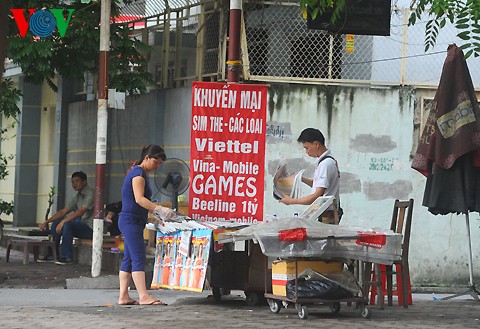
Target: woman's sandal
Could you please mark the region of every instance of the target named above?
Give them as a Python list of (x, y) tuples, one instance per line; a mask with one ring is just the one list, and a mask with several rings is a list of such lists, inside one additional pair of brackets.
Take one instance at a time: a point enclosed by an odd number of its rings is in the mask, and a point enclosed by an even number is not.
[(139, 305), (140, 303), (138, 301), (132, 300), (126, 303), (118, 304), (121, 305)]
[(155, 300), (151, 302), (146, 304), (139, 304), (142, 305), (158, 305), (160, 306), (167, 305), (167, 304), (159, 300)]

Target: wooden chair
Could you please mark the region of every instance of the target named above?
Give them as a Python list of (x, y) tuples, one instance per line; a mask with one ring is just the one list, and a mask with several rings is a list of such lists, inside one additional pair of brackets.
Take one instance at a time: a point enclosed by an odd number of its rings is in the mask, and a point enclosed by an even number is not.
[(409, 294), (408, 290), (409, 282), (409, 264), (408, 259), (412, 217), (414, 200), (402, 201), (395, 200), (390, 229), (397, 233), (401, 233), (403, 237), (401, 249), (401, 258), (399, 261), (395, 261), (393, 265), (389, 265), (381, 266), (380, 275), (386, 275), (386, 280), (388, 304), (391, 307), (393, 303), (393, 286), (392, 282), (393, 278), (393, 274), (395, 274), (397, 278), (397, 289), (400, 303), (403, 298), (403, 306), (407, 309), (409, 302)]
[(372, 306), (375, 302), (375, 297), (377, 297), (378, 303), (382, 311), (384, 308), (384, 303), (383, 286), (380, 273), (380, 264), (373, 263), (369, 262), (362, 263), (363, 269), (364, 274), (363, 291), (367, 293), (369, 292), (371, 286), (371, 292), (370, 303)]

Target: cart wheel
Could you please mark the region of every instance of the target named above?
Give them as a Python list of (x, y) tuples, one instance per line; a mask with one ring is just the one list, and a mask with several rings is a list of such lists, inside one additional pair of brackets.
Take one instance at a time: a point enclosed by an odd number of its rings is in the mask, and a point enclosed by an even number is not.
[(298, 315), (300, 319), (307, 319), (308, 315), (308, 311), (306, 306), (304, 305), (300, 305), (299, 309), (298, 310)]
[(222, 297), (221, 289), (217, 287), (212, 287), (212, 292), (214, 299), (216, 302), (220, 302)]
[(260, 299), (259, 295), (255, 292), (250, 292), (246, 291), (245, 293), (246, 297), (246, 305), (249, 306), (255, 306), (259, 304)]
[(362, 308), (361, 315), (363, 318), (368, 319), (371, 317), (371, 312), (369, 308), (365, 305)]
[(273, 313), (278, 314), (280, 312), (281, 306), (280, 302), (279, 301), (271, 300), (273, 299), (269, 299), (267, 300), (270, 307), (270, 309)]
[(341, 306), (340, 308), (340, 304), (341, 303), (338, 302), (330, 304), (330, 309), (333, 314), (335, 314), (339, 313)]

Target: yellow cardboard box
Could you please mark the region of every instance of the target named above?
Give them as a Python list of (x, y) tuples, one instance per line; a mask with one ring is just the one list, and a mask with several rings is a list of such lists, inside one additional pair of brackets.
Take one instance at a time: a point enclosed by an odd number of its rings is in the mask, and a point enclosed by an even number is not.
[[(287, 281), (295, 279), (295, 261), (277, 261), (272, 264), (272, 285), (273, 295), (286, 296), (286, 285)], [(306, 269), (310, 269), (320, 273), (329, 273), (343, 270), (343, 262), (327, 262), (316, 260), (298, 260), (298, 274), (299, 274)]]

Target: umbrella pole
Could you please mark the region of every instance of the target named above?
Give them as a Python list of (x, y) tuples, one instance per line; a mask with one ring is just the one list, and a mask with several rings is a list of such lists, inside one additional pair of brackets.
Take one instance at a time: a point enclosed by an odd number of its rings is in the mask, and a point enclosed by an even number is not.
[[(470, 285), (471, 287), (475, 287), (475, 285), (473, 281), (473, 264), (472, 255), (471, 238), (470, 231), (469, 218), (469, 214), (467, 210), (466, 217), (466, 223), (468, 240), (469, 254), (469, 269), (470, 281)], [(478, 299), (478, 294), (477, 297), (476, 299)]]
[(470, 282), (469, 289), (465, 292), (438, 299), (441, 300), (446, 300), (465, 295), (471, 295), (475, 300), (479, 300), (478, 292), (473, 281), (473, 263), (472, 256), (471, 239), (470, 230), (469, 217), (469, 213), (467, 210), (466, 215), (466, 224), (468, 241), (469, 253), (469, 270)]

